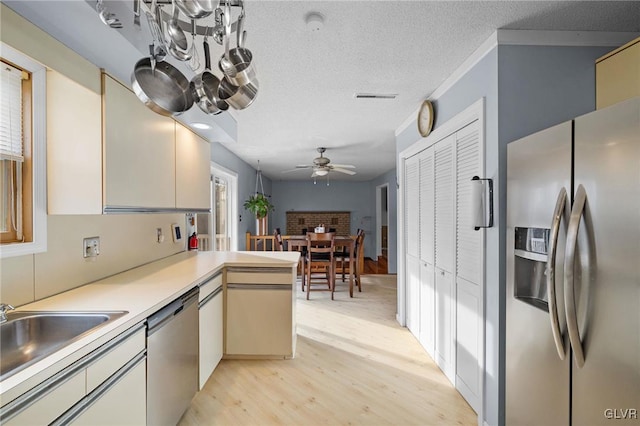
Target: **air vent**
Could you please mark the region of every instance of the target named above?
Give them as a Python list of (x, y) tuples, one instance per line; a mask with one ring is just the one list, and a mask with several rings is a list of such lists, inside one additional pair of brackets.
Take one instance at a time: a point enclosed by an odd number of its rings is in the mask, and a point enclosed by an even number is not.
[(399, 95), (395, 94), (387, 94), (365, 93), (355, 93), (354, 97), (357, 99), (394, 99)]

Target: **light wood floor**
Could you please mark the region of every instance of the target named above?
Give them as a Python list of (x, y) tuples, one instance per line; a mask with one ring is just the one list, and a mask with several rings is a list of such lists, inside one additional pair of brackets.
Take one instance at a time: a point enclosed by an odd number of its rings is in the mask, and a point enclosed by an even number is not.
[(396, 303), (396, 275), (369, 275), (363, 277), (363, 291), (349, 298), (346, 285), (340, 283), (333, 302), (328, 292), (313, 292), (308, 302), (298, 287), (297, 304), (297, 352), (294, 360), (267, 360), (261, 361), (223, 360), (183, 417), (179, 425), (471, 425), (477, 425), (477, 416), (445, 377), (408, 330), (399, 326), (395, 319)]

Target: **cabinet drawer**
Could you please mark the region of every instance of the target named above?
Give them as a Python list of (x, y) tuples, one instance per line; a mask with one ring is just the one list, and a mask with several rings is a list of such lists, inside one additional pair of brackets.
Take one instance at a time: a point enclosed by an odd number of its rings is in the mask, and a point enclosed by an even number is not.
[(222, 273), (220, 272), (207, 281), (200, 285), (199, 302), (201, 302), (205, 299), (218, 288), (222, 285)]
[(86, 379), (87, 393), (89, 393), (103, 382), (144, 349), (146, 345), (146, 332), (144, 326), (123, 340), (114, 342), (114, 348), (105, 354), (87, 367), (86, 372)]
[(227, 283), (250, 284), (293, 284), (293, 268), (252, 268), (252, 270), (234, 269), (228, 267), (226, 279)]
[[(28, 407), (9, 420), (1, 423), (5, 425), (38, 425), (49, 424), (77, 402), (85, 396), (85, 371), (81, 370), (66, 380), (59, 384), (55, 384), (55, 378), (52, 384), (39, 386), (33, 390), (34, 396), (35, 401), (31, 402)], [(46, 390), (49, 385), (53, 389)], [(42, 392), (42, 396), (35, 396)]]

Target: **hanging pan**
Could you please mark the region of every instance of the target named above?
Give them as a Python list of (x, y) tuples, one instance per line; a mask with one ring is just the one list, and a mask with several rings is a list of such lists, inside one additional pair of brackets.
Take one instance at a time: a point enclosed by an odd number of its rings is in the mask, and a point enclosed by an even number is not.
[(155, 63), (155, 70), (152, 66), (152, 58), (146, 57), (139, 60), (135, 66), (131, 78), (132, 88), (137, 97), (149, 108), (160, 115), (170, 116), (178, 115), (191, 108), (194, 101), (189, 81), (177, 68), (165, 61)]
[(207, 38), (205, 33), (203, 45), (205, 58), (205, 68), (203, 72), (195, 76), (190, 83), (195, 102), (203, 112), (214, 115), (222, 112), (228, 109), (229, 105), (224, 101), (219, 98), (218, 93), (220, 81), (210, 70), (210, 53)]

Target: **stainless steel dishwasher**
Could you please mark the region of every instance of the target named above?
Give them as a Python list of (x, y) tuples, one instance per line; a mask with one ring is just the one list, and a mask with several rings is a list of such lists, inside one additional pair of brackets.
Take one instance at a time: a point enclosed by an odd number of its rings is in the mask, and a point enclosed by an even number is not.
[(199, 288), (196, 287), (147, 318), (147, 425), (176, 425), (187, 408), (198, 389), (199, 324), (198, 317), (198, 298)]

